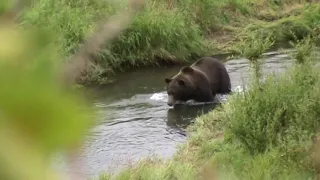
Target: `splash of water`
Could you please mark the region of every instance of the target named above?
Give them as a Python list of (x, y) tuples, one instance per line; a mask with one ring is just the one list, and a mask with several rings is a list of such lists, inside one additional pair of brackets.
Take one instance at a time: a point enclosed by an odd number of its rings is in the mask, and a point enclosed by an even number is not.
[[(161, 101), (166, 101), (168, 96), (167, 93), (163, 92), (158, 92), (160, 93), (155, 93), (149, 98), (150, 100)], [(244, 91), (244, 88), (241, 86), (237, 86), (233, 89), (233, 93), (234, 92), (240, 93)], [(198, 103), (192, 100), (190, 100), (185, 103), (189, 104), (198, 104)], [(227, 95), (221, 95), (220, 99), (225, 100)]]
[(155, 93), (148, 99), (152, 100), (161, 101), (162, 100), (163, 101), (167, 100), (167, 94), (163, 92), (159, 93)]
[(233, 91), (234, 92), (243, 92), (244, 90), (245, 89), (241, 86), (236, 86)]

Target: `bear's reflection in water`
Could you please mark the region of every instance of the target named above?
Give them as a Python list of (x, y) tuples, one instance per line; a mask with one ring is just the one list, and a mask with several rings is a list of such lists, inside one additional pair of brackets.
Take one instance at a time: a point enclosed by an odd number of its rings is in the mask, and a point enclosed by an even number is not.
[(217, 106), (220, 104), (218, 103), (212, 103), (210, 104), (201, 104), (193, 105), (181, 104), (177, 104), (172, 108), (168, 109), (167, 114), (167, 120), (166, 124), (171, 128), (176, 130), (176, 134), (178, 130), (178, 134), (186, 135), (185, 129), (186, 131), (187, 126), (194, 122), (197, 117), (206, 114), (211, 111)]

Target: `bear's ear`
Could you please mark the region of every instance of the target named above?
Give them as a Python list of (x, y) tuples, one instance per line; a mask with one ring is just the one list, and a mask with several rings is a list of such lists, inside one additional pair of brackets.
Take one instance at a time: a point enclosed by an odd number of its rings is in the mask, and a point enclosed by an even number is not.
[(167, 84), (171, 82), (172, 79), (171, 78), (167, 78), (166, 76), (165, 81)]
[(178, 80), (179, 85), (181, 86), (185, 86), (185, 84), (184, 80), (180, 80), (182, 79)]
[(191, 73), (195, 70), (193, 68), (189, 66), (186, 66), (182, 68), (181, 71), (181, 72), (186, 73)]

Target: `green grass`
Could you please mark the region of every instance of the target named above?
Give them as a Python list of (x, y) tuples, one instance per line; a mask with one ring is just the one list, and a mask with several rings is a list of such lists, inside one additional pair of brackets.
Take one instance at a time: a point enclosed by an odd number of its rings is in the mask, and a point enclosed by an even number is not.
[[(310, 6), (312, 5), (305, 5), (300, 11), (299, 13), (295, 13), (290, 11), (293, 15), (289, 16), (285, 16), (276, 21), (268, 22), (263, 21), (256, 23), (250, 25), (245, 28), (243, 34), (249, 34), (249, 32), (253, 32), (261, 35), (266, 37), (270, 34), (273, 34), (278, 42), (284, 42), (288, 41), (293, 40), (297, 38), (301, 39), (306, 36), (313, 33), (318, 33), (320, 28), (320, 21), (319, 23), (320, 15), (320, 6), (318, 5)], [(294, 37), (294, 35), (297, 36), (298, 37)]]
[[(102, 83), (105, 78), (111, 77), (114, 73), (144, 66), (151, 66), (164, 64), (174, 64), (194, 61), (197, 57), (233, 51), (233, 46), (237, 44), (240, 37), (244, 37), (254, 33), (265, 35), (274, 34), (276, 41), (289, 41), (292, 37), (291, 30), (299, 37), (304, 37), (320, 25), (319, 11), (320, 5), (315, 3), (309, 4), (302, 0), (283, 1), (279, 0), (274, 3), (261, 0), (207, 0), (201, 1), (189, 0), (187, 1), (173, 1), (173, 6), (169, 9), (167, 1), (148, 1), (145, 11), (138, 15), (131, 26), (111, 45), (103, 50), (98, 57), (98, 61), (93, 64), (89, 73), (83, 77), (83, 84)], [(60, 50), (64, 55), (68, 56), (75, 52), (86, 37), (93, 29), (97, 20), (104, 15), (111, 17), (127, 4), (124, 0), (115, 2), (98, 0), (89, 1), (83, 0), (77, 1), (57, 0), (37, 0), (31, 9), (27, 10), (22, 17), (23, 26), (34, 25), (48, 29), (56, 34), (56, 42)]]
[[(148, 3), (145, 11), (138, 15), (131, 27), (126, 30), (125, 34), (119, 37), (116, 42), (108, 47), (99, 55), (100, 60), (97, 66), (99, 71), (93, 72), (92, 77), (109, 72), (125, 70), (146, 65), (154, 65), (168, 61), (171, 62), (177, 60), (181, 62), (188, 60), (195, 55), (205, 54), (208, 50), (208, 46), (197, 25), (188, 21), (188, 17), (182, 12), (178, 10), (169, 10), (161, 4), (160, 5)], [(96, 19), (103, 14), (109, 16), (114, 15), (119, 8), (127, 4), (116, 5), (103, 1), (94, 1), (90, 3), (87, 1), (61, 1), (54, 3), (50, 0), (40, 0), (32, 9), (28, 11), (23, 18), (23, 24), (27, 25), (32, 24), (47, 28), (57, 33), (57, 43), (64, 54), (68, 55), (74, 52), (84, 40), (87, 34), (93, 30)]]
[[(167, 161), (147, 159), (132, 167), (127, 168), (114, 178), (119, 180), (158, 179), (206, 179), (233, 179), (254, 180), (285, 179), (315, 179), (318, 162), (312, 156), (315, 138), (320, 124), (320, 79), (319, 66), (314, 65), (319, 59), (318, 51), (314, 44), (315, 37), (308, 37), (293, 44), (297, 51), (293, 56), (294, 65), (284, 73), (276, 77), (272, 74), (268, 75), (264, 81), (258, 84), (254, 80), (250, 84), (249, 89), (242, 93), (236, 93), (230, 96), (228, 102), (205, 115), (197, 118), (194, 125), (188, 127), (192, 134), (191, 138), (182, 146), (172, 159)], [(261, 50), (248, 46), (243, 48), (254, 49), (247, 53)], [(111, 179), (111, 176), (101, 176), (100, 180)]]

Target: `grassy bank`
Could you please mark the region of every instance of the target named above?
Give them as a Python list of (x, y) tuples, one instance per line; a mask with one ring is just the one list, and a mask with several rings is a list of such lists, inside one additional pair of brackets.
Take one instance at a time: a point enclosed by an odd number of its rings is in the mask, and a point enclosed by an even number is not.
[[(320, 5), (299, 0), (279, 0), (275, 1), (253, 0), (210, 0), (200, 1), (192, 0), (182, 1), (148, 1), (145, 11), (137, 16), (132, 26), (111, 45), (98, 55), (98, 61), (91, 65), (91, 72), (83, 77), (82, 83), (86, 84), (93, 83), (102, 83), (111, 79), (104, 79), (113, 73), (143, 66), (160, 65), (164, 63), (174, 64), (191, 61), (200, 56), (210, 55), (225, 52), (232, 52), (234, 45), (242, 38), (254, 33), (264, 35), (275, 34), (277, 40), (286, 42), (293, 38), (292, 32), (299, 37), (303, 37), (319, 27), (320, 17), (319, 13)], [(110, 17), (126, 4), (126, 1), (103, 1), (99, 0), (89, 1), (84, 0), (76, 1), (61, 0), (57, 1), (49, 0), (38, 0), (31, 9), (22, 16), (22, 24), (27, 26), (31, 24), (46, 28), (56, 34), (57, 44), (62, 53), (67, 56), (73, 53), (83, 41), (87, 34), (93, 30), (96, 21), (103, 15)]]
[[(144, 160), (132, 167), (126, 169), (113, 178), (121, 180), (174, 179), (188, 180), (235, 179), (255, 180), (268, 179), (315, 179), (319, 168), (319, 145), (316, 141), (320, 123), (320, 98), (320, 80), (319, 65), (315, 66), (319, 59), (319, 54), (315, 44), (314, 38), (306, 38), (298, 43), (292, 43), (298, 51), (292, 55), (294, 62), (293, 66), (280, 76), (269, 75), (265, 77), (264, 81), (251, 81), (248, 91), (232, 94), (226, 103), (206, 115), (197, 118), (194, 125), (190, 126), (192, 134), (191, 139), (183, 145), (171, 160), (167, 161), (156, 159), (150, 159)], [(263, 48), (258, 49), (252, 48), (248, 42), (246, 47), (248, 52), (259, 52)], [(108, 175), (102, 175), (100, 180), (113, 179)], [(248, 53), (242, 53), (250, 59), (255, 59)], [(250, 41), (262, 42), (263, 38)], [(261, 80), (262, 76), (258, 77), (253, 77)]]

